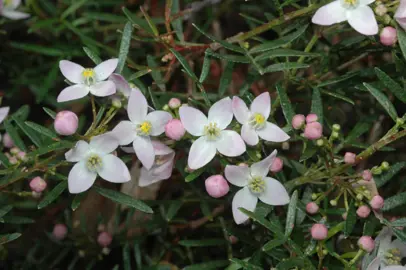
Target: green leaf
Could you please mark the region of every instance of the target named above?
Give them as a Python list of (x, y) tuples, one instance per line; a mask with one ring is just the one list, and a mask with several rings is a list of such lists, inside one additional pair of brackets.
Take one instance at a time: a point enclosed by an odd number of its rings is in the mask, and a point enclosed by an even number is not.
[(276, 225), (267, 220), (263, 217), (254, 213), (243, 208), (240, 208), (238, 209), (249, 217), (277, 235), (277, 238), (281, 238), (281, 239), (285, 238), (285, 236), (281, 229)]
[(126, 243), (123, 248), (123, 254), (122, 252), (123, 260), (124, 270), (130, 270), (132, 269), (131, 266), (130, 252), (130, 248), (128, 243)]
[(287, 214), (285, 230), (285, 236), (289, 237), (293, 230), (295, 221), (297, 207), (298, 197), (298, 192), (299, 191), (295, 190), (292, 195), (290, 199), (290, 201)]
[(83, 49), (87, 56), (97, 65), (101, 63), (102, 61), (100, 57), (93, 51), (87, 47), (83, 47)]
[(126, 194), (113, 190), (102, 188), (98, 186), (93, 186), (94, 191), (95, 190), (101, 195), (115, 202), (132, 207), (143, 212), (148, 213), (153, 213), (153, 210), (147, 205), (141, 201), (137, 200), (130, 196)]
[(402, 227), (406, 226), (406, 218), (402, 218), (395, 220), (391, 222), (391, 225), (394, 227)]
[(71, 14), (72, 14), (89, 0), (80, 0), (78, 1), (72, 2), (72, 5), (71, 5), (66, 9), (65, 10), (61, 15), (61, 20), (63, 20)]
[(152, 32), (155, 36), (159, 36), (159, 32), (155, 24), (150, 17), (147, 12), (146, 13), (142, 7), (140, 7), (140, 9), (146, 20)]
[(132, 32), (133, 28), (131, 22), (127, 22), (124, 28), (120, 45), (118, 61), (116, 72), (121, 74), (125, 64), (129, 50), (131, 42)]
[(53, 139), (58, 137), (56, 133), (53, 131), (45, 127), (35, 123), (34, 122), (26, 121), (25, 124), (29, 127), (41, 134), (45, 136)]
[(400, 240), (404, 243), (405, 241), (406, 243), (406, 233), (403, 231), (396, 228), (392, 228), (394, 235)]
[(9, 135), (16, 146), (22, 150), (26, 152), (27, 150), (26, 146), (25, 145), (14, 126), (11, 125), (11, 121), (12, 120), (8, 119), (4, 122), (4, 126), (6, 130), (6, 131)]
[(396, 26), (397, 30), (397, 34), (399, 45), (400, 47), (404, 58), (406, 59), (406, 34), (404, 30), (398, 25)]
[(128, 81), (131, 81), (143, 76), (151, 72), (152, 70), (148, 68), (148, 69), (141, 70), (131, 75), (128, 79)]
[(45, 146), (43, 146), (34, 151), (28, 154), (31, 156), (41, 155), (46, 154), (50, 152), (64, 149), (71, 148), (74, 146), (73, 142), (65, 141), (61, 141)]
[(180, 209), (183, 203), (181, 200), (176, 200), (170, 203), (168, 210), (166, 214), (166, 219), (167, 221), (171, 221), (176, 215)]
[(276, 269), (281, 270), (289, 270), (296, 267), (304, 267), (304, 261), (300, 258), (289, 258), (285, 260), (282, 260), (277, 266), (276, 264)]
[(371, 85), (367, 83), (364, 83), (364, 85), (376, 99), (383, 107), (387, 112), (392, 119), (396, 122), (396, 120), (398, 117), (395, 107), (393, 105), (387, 97), (387, 96), (377, 89)]
[(13, 206), (12, 205), (9, 205), (5, 206), (1, 208), (0, 209), (0, 218), (7, 214), (8, 212), (12, 210)]
[(69, 51), (64, 51), (64, 50), (53, 47), (48, 47), (41, 45), (29, 44), (14, 42), (10, 42), (7, 44), (13, 48), (18, 49), (29, 52), (41, 54), (49, 56), (62, 56), (66, 55), (70, 53)]
[(182, 66), (187, 74), (195, 81), (199, 81), (198, 80), (192, 69), (185, 58), (178, 52), (175, 49), (171, 48), (170, 50), (174, 55)]
[(185, 182), (190, 182), (194, 180), (200, 176), (205, 170), (204, 168), (199, 168), (201, 169), (198, 169), (189, 174), (185, 177)]
[(352, 201), (350, 205), (347, 213), (347, 217), (345, 221), (344, 230), (344, 234), (347, 238), (350, 235), (353, 230), (355, 226), (357, 217), (356, 214), (356, 210), (354, 205), (354, 201)]
[(13, 114), (13, 115), (11, 116), (16, 117), (22, 120), (26, 120), (28, 118), (30, 111), (30, 107), (28, 105), (24, 105), (22, 106), (14, 113)]
[(345, 96), (335, 92), (331, 92), (326, 90), (320, 90), (320, 91), (322, 94), (331, 96), (335, 98), (340, 99), (353, 105), (355, 105), (355, 102), (353, 101), (349, 98)]
[(314, 87), (313, 90), (312, 99), (311, 112), (316, 114), (318, 117), (320, 123), (323, 124), (323, 120), (324, 116), (323, 111), (323, 106), (320, 92), (318, 88)]
[(61, 195), (68, 186), (68, 182), (66, 181), (62, 181), (56, 186), (48, 193), (46, 195), (42, 201), (38, 204), (38, 209), (41, 209), (47, 206), (59, 197), (59, 195)]
[(319, 88), (330, 85), (338, 83), (344, 81), (348, 80), (348, 79), (353, 77), (357, 75), (357, 73), (355, 72), (352, 72), (345, 74), (341, 76), (336, 77), (330, 80), (325, 81), (317, 85), (318, 89)]
[(399, 162), (390, 166), (389, 170), (384, 173), (380, 175), (374, 176), (374, 180), (378, 188), (382, 186), (388, 182), (390, 180), (397, 174), (406, 166), (406, 162)]
[(19, 127), (30, 139), (35, 145), (39, 147), (42, 145), (42, 141), (41, 140), (32, 128), (28, 127), (23, 121), (18, 118), (14, 116), (12, 116), (13, 119)]
[[(182, 18), (179, 18), (171, 20), (171, 24), (175, 32), (177, 37), (178, 37), (179, 41), (184, 42), (183, 27), (183, 25)], [(180, 7), (179, 0), (172, 0), (171, 13), (172, 16), (179, 13), (180, 11)]]
[(380, 81), (387, 87), (389, 91), (390, 91), (400, 100), (405, 103), (406, 103), (406, 91), (395, 81), (384, 72), (378, 68), (375, 68), (375, 72)]
[(209, 270), (214, 269), (212, 270), (222, 269), (226, 266), (229, 265), (229, 261), (225, 260), (216, 260), (218, 261), (213, 261), (202, 263), (190, 265), (183, 268), (183, 270)]
[(383, 205), (382, 211), (387, 211), (395, 208), (402, 205), (406, 204), (406, 192), (403, 192), (388, 198), (385, 198), (384, 207)]
[(14, 224), (31, 224), (35, 222), (35, 220), (31, 219), (31, 218), (15, 216), (5, 216), (1, 218), (0, 217), (0, 221), (1, 223)]
[(207, 49), (205, 53), (202, 69), (199, 80), (200, 83), (203, 83), (206, 79), (209, 74), (210, 69), (211, 61), (207, 54), (206, 55), (207, 50), (211, 50), (209, 49)]
[(223, 97), (230, 84), (232, 80), (232, 76), (234, 65), (232, 62), (227, 62), (220, 80), (219, 91), (218, 89), (219, 97)]
[(205, 56), (206, 55), (230, 62), (241, 63), (251, 63), (249, 59), (248, 60), (246, 56), (235, 55), (233, 54), (221, 54), (213, 52), (211, 49), (207, 49), (205, 52)]
[(127, 8), (123, 7), (122, 10), (123, 12), (126, 16), (133, 24), (138, 26), (140, 28), (153, 35), (154, 34), (153, 32), (146, 21), (132, 14)]
[(56, 117), (56, 112), (55, 112), (52, 110), (48, 108), (44, 107), (43, 106), (43, 109), (51, 118), (55, 119)]
[(165, 91), (166, 87), (164, 82), (163, 84), (163, 79), (162, 75), (158, 69), (157, 68), (159, 67), (153, 56), (149, 55), (147, 55), (147, 62), (148, 66), (152, 69), (151, 74), (152, 77), (157, 85), (161, 90)]
[(284, 71), (293, 69), (306, 68), (310, 66), (308, 64), (298, 63), (293, 62), (291, 63), (287, 62), (285, 63), (281, 63), (273, 64), (265, 68), (264, 69), (264, 73), (268, 73), (275, 72)]
[(283, 245), (286, 241), (286, 239), (285, 238), (281, 239), (277, 238), (279, 239), (275, 239), (271, 240), (265, 244), (262, 248), (262, 250), (266, 252), (271, 250), (276, 247)]
[(257, 61), (268, 59), (276, 57), (301, 57), (299, 56), (308, 57), (312, 57), (321, 56), (320, 54), (300, 51), (289, 49), (277, 49), (269, 51), (268, 51), (253, 58)]
[(243, 267), (243, 269), (248, 270), (263, 270), (263, 268), (253, 264), (236, 258), (231, 258), (230, 261), (239, 265)]
[(18, 238), (23, 234), (19, 233), (12, 233), (10, 234), (6, 234), (0, 235), (0, 245), (2, 245), (8, 242), (14, 241), (14, 240)]
[(1, 152), (0, 153), (0, 164), (7, 168), (11, 165), (9, 161), (7, 156)]
[(292, 119), (295, 114), (295, 113), (292, 106), (284, 87), (282, 85), (278, 84), (277, 83), (276, 87), (280, 100), (283, 113), (287, 122), (288, 126), (291, 126)]
[(371, 123), (363, 121), (359, 121), (349, 133), (345, 139), (345, 142), (349, 142), (353, 141), (358, 138), (369, 130), (371, 126)]
[(57, 76), (59, 76), (59, 62), (56, 62), (50, 70), (43, 83), (39, 93), (37, 94), (36, 98), (36, 102), (39, 103), (43, 101), (47, 96), (49, 92), (55, 84), (55, 83), (57, 80)]
[(226, 244), (226, 242), (224, 239), (220, 238), (213, 238), (215, 239), (211, 239), (193, 240), (183, 240), (179, 241), (179, 245), (185, 246), (188, 247), (198, 247), (217, 246)]
[(81, 192), (83, 193), (76, 194), (73, 200), (71, 205), (71, 209), (74, 211), (79, 208), (80, 205), (82, 201), (86, 196), (88, 194), (85, 192)]

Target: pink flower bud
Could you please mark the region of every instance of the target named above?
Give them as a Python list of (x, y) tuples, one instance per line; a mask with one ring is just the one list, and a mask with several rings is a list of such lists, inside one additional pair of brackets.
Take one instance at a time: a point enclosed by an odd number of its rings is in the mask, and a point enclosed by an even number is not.
[(344, 162), (347, 164), (355, 164), (356, 160), (356, 154), (350, 152), (346, 152), (344, 156)]
[(347, 218), (347, 213), (343, 213), (342, 216), (343, 220), (346, 220)]
[(76, 114), (70, 111), (60, 111), (56, 116), (54, 124), (54, 127), (57, 133), (61, 135), (67, 136), (71, 135), (75, 133), (78, 127), (78, 118)]
[(29, 184), (31, 189), (32, 190), (39, 193), (40, 192), (42, 192), (47, 186), (47, 184), (41, 177), (37, 176), (31, 180)]
[(390, 46), (394, 45), (397, 41), (397, 33), (396, 29), (390, 26), (388, 26), (383, 28), (380, 34), (380, 40), (383, 45)]
[(301, 129), (303, 126), (305, 122), (305, 116), (301, 114), (298, 114), (294, 116), (292, 120), (292, 125), (294, 129)]
[(377, 195), (373, 197), (370, 202), (371, 207), (375, 210), (380, 210), (384, 205), (384, 201), (383, 197), (379, 196), (381, 195)]
[(370, 181), (371, 180), (373, 176), (370, 170), (365, 170), (362, 172), (362, 176), (363, 180), (368, 181)]
[(313, 239), (318, 240), (322, 240), (326, 239), (328, 234), (328, 230), (326, 226), (323, 224), (314, 224), (311, 229), (311, 235)]
[(363, 236), (361, 237), (360, 237), (358, 241), (358, 245), (360, 248), (368, 253), (369, 253), (373, 251), (375, 247), (375, 243), (371, 236)]
[(304, 131), (304, 137), (310, 140), (316, 140), (322, 137), (323, 128), (321, 124), (318, 122), (313, 122), (307, 124)]
[(3, 137), (3, 143), (4, 147), (8, 148), (12, 148), (14, 146), (14, 142), (13, 141), (8, 133), (5, 133)]
[(165, 133), (168, 138), (179, 141), (185, 134), (185, 129), (182, 123), (179, 119), (171, 119), (165, 126)]
[(270, 171), (274, 173), (280, 172), (283, 168), (283, 160), (278, 157), (277, 156), (271, 166)]
[(306, 206), (306, 212), (310, 214), (316, 214), (319, 210), (319, 206), (314, 202), (309, 202)]
[(15, 163), (16, 165), (18, 161), (16, 157), (10, 157), (9, 160), (10, 163), (14, 165)]
[(224, 178), (222, 175), (214, 175), (206, 179), (205, 183), (205, 187), (207, 192), (211, 197), (215, 198), (219, 198), (225, 195), (229, 192), (229, 187), (228, 183)]
[(14, 155), (19, 153), (20, 151), (20, 149), (16, 147), (12, 147), (10, 150), (10, 153)]
[(58, 240), (63, 240), (66, 236), (68, 231), (66, 225), (62, 224), (56, 224), (53, 229), (53, 233), (52, 233), (54, 237)]
[(371, 211), (369, 207), (365, 205), (360, 206), (357, 210), (356, 213), (360, 218), (367, 218), (369, 215)]
[(104, 231), (99, 234), (97, 240), (98, 244), (102, 247), (106, 247), (110, 245), (112, 241), (112, 237), (110, 233)]
[(19, 151), (21, 152), (17, 153), (17, 158), (22, 161), (26, 161), (27, 160), (26, 153), (23, 151)]
[(176, 109), (180, 107), (181, 105), (181, 101), (177, 98), (171, 98), (168, 103), (169, 107), (172, 109)]
[(306, 116), (306, 123), (310, 124), (309, 123), (317, 122), (318, 120), (318, 116), (315, 114), (313, 113)]
[(232, 244), (236, 244), (238, 242), (238, 238), (236, 236), (232, 235), (230, 235), (229, 238), (229, 242)]

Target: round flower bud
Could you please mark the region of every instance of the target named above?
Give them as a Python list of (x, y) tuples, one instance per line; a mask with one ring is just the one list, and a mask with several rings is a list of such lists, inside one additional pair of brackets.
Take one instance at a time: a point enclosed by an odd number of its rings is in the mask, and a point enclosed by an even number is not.
[(368, 181), (370, 181), (371, 180), (373, 176), (370, 170), (365, 170), (362, 172), (362, 176), (363, 180)]
[(324, 145), (324, 140), (322, 139), (318, 139), (316, 142), (317, 146), (321, 147), (322, 146)]
[(333, 124), (332, 129), (337, 132), (340, 131), (341, 127), (339, 124)]
[(294, 116), (292, 120), (292, 125), (294, 129), (301, 129), (305, 123), (305, 116), (301, 114), (298, 114)]
[(37, 176), (31, 180), (29, 184), (31, 189), (32, 190), (39, 193), (40, 192), (42, 192), (47, 186), (47, 184), (41, 177)]
[(326, 226), (323, 224), (314, 224), (311, 229), (311, 235), (313, 239), (318, 240), (322, 240), (326, 239), (328, 234), (328, 230)]
[(369, 215), (371, 211), (369, 207), (365, 205), (360, 206), (357, 210), (356, 213), (360, 218), (367, 218)]
[(331, 136), (334, 140), (335, 139), (339, 138), (339, 133), (335, 131), (334, 130), (331, 134)]
[(309, 202), (306, 206), (306, 212), (310, 214), (316, 214), (319, 210), (319, 206), (314, 202)]
[(229, 185), (222, 175), (213, 175), (205, 180), (205, 187), (207, 192), (211, 197), (215, 198), (219, 198), (225, 195), (229, 192)]
[(14, 146), (14, 142), (13, 141), (8, 133), (5, 133), (3, 137), (3, 143), (4, 147), (8, 148), (12, 148)]
[(168, 138), (179, 141), (185, 134), (185, 129), (182, 123), (179, 119), (171, 119), (165, 126), (165, 133)]
[(270, 168), (270, 171), (274, 173), (280, 172), (283, 168), (283, 160), (278, 157), (276, 157)]
[(358, 242), (358, 246), (363, 250), (368, 253), (372, 252), (373, 251), (375, 247), (375, 243), (371, 236), (363, 236), (359, 238)]
[(380, 210), (384, 205), (384, 201), (383, 197), (380, 196), (380, 195), (376, 195), (371, 199), (370, 203), (371, 207), (375, 210)]
[(306, 116), (306, 123), (309, 123), (307, 124), (311, 123), (316, 122), (318, 121), (318, 117), (317, 114), (312, 113)]
[(15, 164), (19, 163), (18, 162), (17, 158), (15, 157), (11, 157), (7, 159), (9, 160), (9, 162), (14, 165)]
[(229, 242), (232, 244), (236, 244), (238, 242), (238, 238), (236, 236), (232, 235), (230, 235), (229, 238)]
[(381, 164), (381, 166), (382, 170), (383, 170), (387, 171), (390, 167), (389, 163), (385, 161), (384, 160)]
[(99, 234), (97, 240), (98, 244), (102, 247), (106, 247), (110, 245), (112, 241), (112, 237), (110, 233), (104, 231)]
[(375, 13), (379, 16), (383, 16), (387, 13), (387, 9), (385, 5), (381, 4), (378, 4), (375, 9)]
[(12, 147), (10, 150), (10, 153), (14, 155), (18, 154), (21, 150), (20, 149), (16, 147)]
[(383, 28), (380, 34), (380, 40), (383, 45), (390, 46), (394, 45), (397, 41), (397, 32), (395, 28), (390, 26), (388, 26)]
[(181, 105), (181, 101), (177, 98), (171, 98), (168, 103), (169, 107), (172, 109), (176, 109), (180, 107)]
[(52, 233), (55, 239), (56, 238), (58, 240), (62, 240), (66, 237), (68, 230), (66, 226), (67, 225), (61, 224), (56, 224), (53, 229), (53, 231)]
[(355, 164), (356, 160), (356, 154), (350, 152), (346, 152), (344, 156), (344, 162), (347, 164)]
[(22, 161), (27, 161), (26, 153), (23, 151), (19, 151), (21, 152), (17, 153), (17, 158)]
[(330, 200), (330, 205), (335, 206), (337, 206), (337, 200)]
[(76, 114), (70, 111), (62, 111), (57, 114), (55, 119), (54, 126), (55, 129), (58, 134), (66, 136), (71, 135), (75, 133), (78, 127), (78, 118)]
[(113, 98), (112, 101), (112, 106), (117, 109), (120, 109), (122, 107), (122, 103), (120, 99), (118, 98)]
[(323, 128), (321, 124), (318, 122), (311, 122), (306, 125), (304, 132), (304, 137), (310, 140), (316, 140), (322, 137)]
[(347, 218), (347, 213), (343, 213), (342, 216), (343, 220), (346, 220)]

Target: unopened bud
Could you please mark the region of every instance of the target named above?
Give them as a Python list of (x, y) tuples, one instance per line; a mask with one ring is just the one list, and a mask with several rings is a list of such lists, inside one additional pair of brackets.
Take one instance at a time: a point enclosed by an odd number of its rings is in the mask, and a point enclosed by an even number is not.
[(338, 124), (333, 124), (332, 128), (334, 132), (335, 131), (337, 132), (340, 131), (341, 127), (339, 124)]

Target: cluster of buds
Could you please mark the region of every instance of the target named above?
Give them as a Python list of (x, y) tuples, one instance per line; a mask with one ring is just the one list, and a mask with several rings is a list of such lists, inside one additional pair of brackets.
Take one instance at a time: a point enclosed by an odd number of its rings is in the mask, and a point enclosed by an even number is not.
[(10, 150), (10, 152), (6, 152), (5, 154), (7, 157), (10, 163), (14, 165), (15, 164), (17, 164), (21, 162), (25, 162), (29, 159), (26, 156), (26, 152), (23, 151), (16, 147), (12, 147)]
[(308, 139), (311, 140), (316, 140), (322, 138), (323, 128), (320, 122), (318, 122), (318, 116), (315, 114), (310, 114), (305, 117), (304, 115), (298, 114), (293, 117), (292, 122), (292, 127), (297, 130), (302, 129), (304, 129), (304, 133), (303, 136)]
[[(169, 138), (173, 140), (178, 141), (182, 139), (186, 132), (186, 131), (181, 120), (177, 119), (178, 118), (174, 118), (170, 120), (169, 120), (165, 126), (165, 135)], [(179, 115), (178, 110), (182, 105), (181, 101), (177, 98), (171, 98), (168, 103), (163, 108), (163, 110), (170, 112), (175, 116)]]

